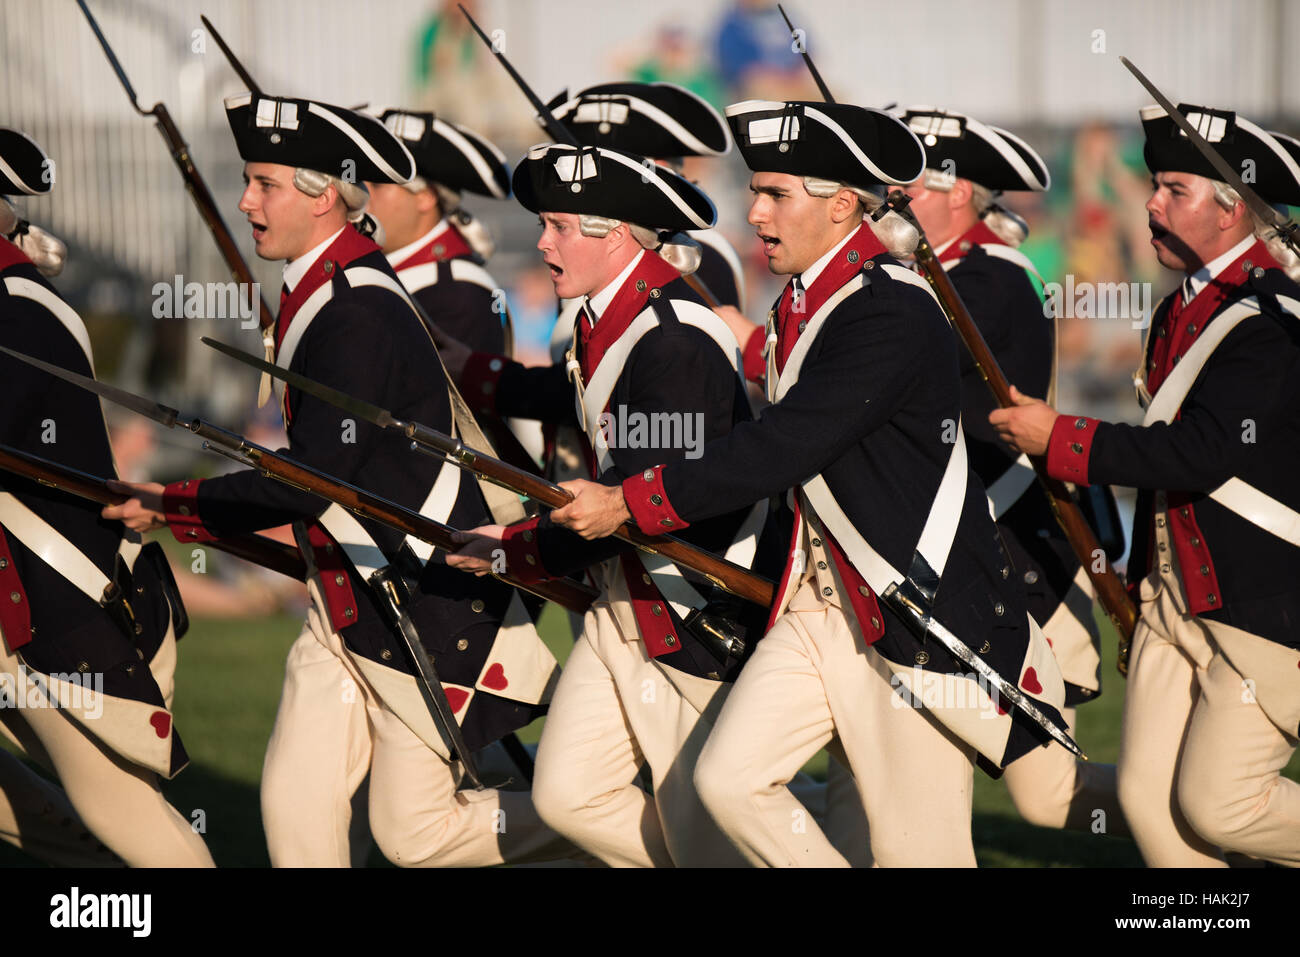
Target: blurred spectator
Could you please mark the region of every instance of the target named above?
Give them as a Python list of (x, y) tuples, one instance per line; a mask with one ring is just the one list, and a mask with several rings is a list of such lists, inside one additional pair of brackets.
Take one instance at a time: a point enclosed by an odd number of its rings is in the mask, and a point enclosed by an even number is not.
[(718, 68), (727, 90), (729, 102), (752, 98), (780, 100), (793, 99), (820, 99), (800, 57), (794, 48), (790, 32), (772, 0), (737, 0), (722, 18), (714, 43)]
[(508, 298), (514, 329), (514, 358), (525, 365), (545, 365), (550, 363), (549, 346), (553, 328), (558, 316), (559, 307), (549, 270), (540, 264), (519, 270)]
[[(640, 82), (669, 82), (689, 90), (720, 109), (726, 105), (725, 96), (720, 80), (687, 31), (680, 26), (664, 24), (658, 28), (649, 56), (635, 63), (626, 71), (631, 79)], [(638, 54), (645, 48), (639, 45)]]
[(509, 57), (509, 34), (503, 30), (499, 32), (484, 23), (477, 0), (445, 0), (435, 5), (418, 31), (414, 68), (415, 103), (411, 106), (461, 117), (472, 117), (471, 128), (494, 141), (533, 142), (538, 131), (531, 121), (531, 114), (508, 75), (495, 60), (492, 52), (477, 35), (456, 5), (459, 1), (495, 42), (500, 41), (500, 52)]

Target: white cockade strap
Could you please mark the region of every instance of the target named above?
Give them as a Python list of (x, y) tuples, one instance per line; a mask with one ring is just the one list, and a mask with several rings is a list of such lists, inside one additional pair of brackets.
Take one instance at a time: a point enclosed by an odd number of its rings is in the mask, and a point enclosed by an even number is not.
[[(1246, 297), (1217, 315), (1189, 350), (1185, 353), (1154, 395), (1143, 419), (1143, 426), (1170, 422), (1178, 411), (1201, 371), (1217, 348), (1232, 330), (1242, 322), (1260, 314), (1257, 297)], [(1300, 513), (1281, 502), (1234, 476), (1209, 493), (1209, 497), (1232, 512), (1293, 545), (1300, 547)], [(1276, 299), (1294, 317), (1300, 317), (1300, 300), (1280, 296)]]

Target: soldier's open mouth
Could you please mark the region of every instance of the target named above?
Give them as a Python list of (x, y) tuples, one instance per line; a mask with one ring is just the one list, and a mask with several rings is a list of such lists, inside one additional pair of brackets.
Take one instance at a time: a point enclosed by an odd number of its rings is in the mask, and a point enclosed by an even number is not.
[(260, 240), (268, 228), (264, 225), (254, 223), (250, 221), (250, 226), (252, 230), (252, 234), (255, 241)]
[(780, 240), (773, 237), (758, 234), (761, 241), (763, 242), (765, 254), (770, 255), (778, 244), (779, 244)]

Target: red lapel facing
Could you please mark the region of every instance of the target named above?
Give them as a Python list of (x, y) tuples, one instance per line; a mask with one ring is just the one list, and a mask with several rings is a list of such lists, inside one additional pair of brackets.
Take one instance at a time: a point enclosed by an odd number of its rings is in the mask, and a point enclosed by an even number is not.
[(796, 310), (789, 294), (793, 284), (788, 284), (781, 301), (786, 310), (784, 315), (778, 315), (778, 371), (782, 371), (803, 329), (801, 323), (811, 318), (832, 295), (862, 269), (865, 262), (887, 252), (867, 223), (863, 222), (846, 243), (823, 269), (809, 288), (805, 289), (800, 308)]
[(1147, 382), (1149, 391), (1154, 394), (1173, 370), (1175, 361), (1185, 354), (1227, 298), (1250, 277), (1253, 268), (1280, 268), (1262, 241), (1256, 241), (1249, 249), (1209, 281), (1189, 304), (1183, 305), (1181, 287), (1155, 334), (1148, 366)]
[(589, 382), (604, 355), (646, 306), (652, 291), (678, 279), (681, 274), (654, 251), (646, 249), (640, 262), (618, 290), (598, 320), (594, 329), (584, 330), (585, 318), (579, 317), (582, 374), (585, 382)]
[(5, 240), (0, 242), (0, 270), (4, 270), (19, 264), (32, 264), (31, 260), (11, 241)]
[(946, 265), (964, 258), (973, 247), (979, 245), (1009, 245), (999, 237), (981, 220), (951, 243), (938, 258), (941, 263)]
[(399, 263), (393, 265), (394, 271), (399, 271), (418, 265), (434, 262), (473, 257), (474, 253), (453, 223), (449, 223), (448, 228)]
[(277, 320), (276, 337), (276, 350), (278, 354), (285, 335), (295, 315), (305, 301), (318, 289), (333, 278), (335, 270), (345, 268), (354, 261), (380, 249), (374, 242), (358, 233), (350, 224), (319, 257), (306, 274), (284, 301)]

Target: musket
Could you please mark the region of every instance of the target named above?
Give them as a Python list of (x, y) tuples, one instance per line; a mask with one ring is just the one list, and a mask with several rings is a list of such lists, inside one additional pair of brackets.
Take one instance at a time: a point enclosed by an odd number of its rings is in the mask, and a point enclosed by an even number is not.
[[(104, 478), (4, 445), (0, 443), (0, 467), (48, 487), (104, 505), (119, 505), (129, 500), (134, 495), (113, 491)], [(260, 535), (237, 533), (204, 544), (300, 581), (306, 578), (306, 566), (297, 548)]]
[[(185, 418), (176, 410), (119, 388), (81, 375), (0, 345), (1, 351), (170, 428), (185, 428), (204, 439), (204, 448), (243, 464), (283, 483), (343, 506), (357, 515), (383, 524), (451, 553), (462, 546), (452, 538), (456, 530), (397, 503), (355, 486), (282, 454), (252, 443), (243, 436), (196, 417)], [(515, 587), (526, 590), (578, 613), (585, 612), (595, 595), (593, 590), (566, 580), (524, 584), (505, 573), (494, 576)]]
[[(572, 131), (557, 119), (546, 104), (540, 99), (505, 56), (485, 33), (462, 4), (457, 5), (475, 32), (482, 40), (528, 100), (547, 132), (556, 143), (577, 147), (582, 146)], [(683, 274), (683, 278), (689, 287), (699, 295), (710, 309), (719, 308), (719, 302), (703, 281), (693, 274)]]
[[(1136, 608), (1065, 483), (1049, 476), (1045, 456), (1027, 456), (1047, 497), (1055, 517), (1095, 589), (1097, 597), (1120, 636), (1117, 667), (1121, 674), (1127, 675), (1128, 651), (1137, 618)], [(891, 209), (908, 221), (916, 230), (919, 238), (915, 253), (915, 261), (934, 291), (945, 313), (965, 344), (981, 374), (1001, 408), (1015, 407), (1009, 383), (916, 218), (907, 207), (910, 200), (902, 191), (892, 190), (886, 202), (872, 216), (878, 219)], [(819, 79), (825, 101), (835, 102)], [(804, 59), (816, 76), (810, 57), (804, 52)]]
[[(218, 247), (222, 256), (241, 290), (241, 297), (256, 287), (254, 277), (236, 244), (233, 235), (220, 214), (216, 202), (194, 163), (188, 147), (165, 105), (160, 101), (147, 111), (141, 107), (134, 89), (105, 36), (84, 0), (77, 0), (114, 71), (124, 88), (135, 111), (142, 116), (152, 116), (184, 180), (186, 188)], [(259, 298), (259, 325), (264, 332), (274, 327), (275, 317), (264, 298)]]
[[(538, 476), (466, 447), (459, 440), (422, 424), (397, 418), (389, 411), (299, 374), (268, 363), (258, 357), (207, 337), (201, 337), (204, 343), (228, 356), (278, 378), (299, 389), (384, 429), (396, 432), (411, 440), (414, 446), (443, 458), (481, 478), (554, 509), (563, 507), (573, 500), (573, 495), (566, 490)], [(698, 572), (721, 589), (765, 608), (770, 607), (775, 592), (772, 581), (672, 536), (647, 535), (629, 521), (614, 533), (618, 538)]]

